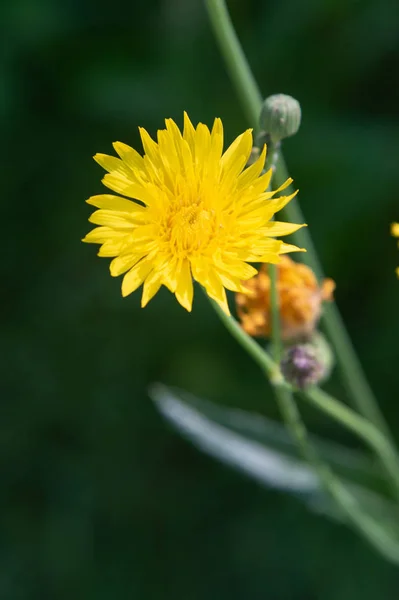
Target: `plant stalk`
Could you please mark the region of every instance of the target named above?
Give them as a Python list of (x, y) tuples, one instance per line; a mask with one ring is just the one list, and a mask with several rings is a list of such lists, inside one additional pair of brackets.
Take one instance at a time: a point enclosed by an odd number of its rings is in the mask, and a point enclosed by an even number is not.
[(260, 111), (263, 99), (244, 53), (238, 39), (229, 14), (228, 10), (224, 1), (216, 0), (205, 0), (208, 13), (215, 34), (228, 68), (229, 73), (235, 87), (247, 119), (251, 126), (257, 130)]
[(398, 501), (399, 499), (399, 462), (397, 454), (394, 448), (384, 434), (370, 421), (316, 386), (312, 386), (304, 391), (302, 396), (320, 410), (361, 438), (375, 453), (378, 456), (392, 486)]
[[(295, 441), (302, 456), (311, 465), (325, 490), (333, 499), (350, 524), (389, 560), (399, 565), (399, 546), (373, 518), (365, 511), (358, 501), (345, 487), (330, 468), (319, 457), (310, 440), (305, 426), (293, 397), (291, 387), (283, 380), (278, 366), (272, 359), (251, 337), (247, 335), (234, 318), (227, 315), (216, 302), (210, 299), (212, 306), (227, 329), (243, 348), (254, 360), (269, 379), (273, 385), (281, 414), (288, 430)], [(348, 415), (344, 415), (344, 422), (340, 411), (330, 410), (326, 412), (348, 427)], [(365, 421), (366, 425), (370, 428), (374, 441), (378, 446), (382, 443), (379, 436), (383, 437), (373, 425)], [(363, 421), (360, 427), (352, 424), (349, 428), (371, 443), (362, 429)], [(342, 407), (351, 413), (350, 423), (354, 416), (363, 419), (342, 404)], [(312, 389), (312, 398), (306, 398), (312, 401), (315, 393), (323, 393), (317, 389)], [(335, 404), (341, 404), (334, 399)]]
[[(290, 388), (283, 380), (279, 367), (259, 345), (245, 333), (234, 319), (226, 315), (216, 302), (212, 301), (214, 308), (230, 332), (258, 364), (274, 385), (276, 396), (285, 422), (303, 455), (313, 467), (324, 487), (335, 500), (343, 512), (362, 535), (378, 548), (383, 555), (399, 564), (399, 547), (370, 515), (364, 512), (362, 507), (334, 475), (330, 468), (320, 460), (310, 441)], [(321, 409), (359, 435), (370, 444), (380, 457), (395, 485), (399, 482), (396, 472), (396, 454), (389, 442), (380, 431), (388, 430), (363, 374), (337, 310), (325, 312), (324, 319), (343, 371), (345, 380), (357, 406), (379, 429), (337, 401), (314, 387), (305, 396)], [(235, 85), (246, 115), (252, 126), (258, 129), (262, 97), (235, 32), (224, 0), (205, 0), (211, 22), (232, 79)], [(276, 270), (272, 276), (272, 292), (271, 296), (273, 331), (272, 341), (274, 348), (275, 358), (279, 358), (280, 333), (276, 279)], [(305, 230), (300, 230), (301, 244), (308, 248), (308, 262), (318, 276), (322, 276), (322, 270), (309, 235)], [(276, 183), (287, 178), (284, 160), (281, 153), (275, 169)], [(303, 222), (298, 203), (292, 204), (290, 221)], [(339, 333), (331, 331), (338, 327)], [(340, 353), (345, 355), (345, 361)], [(363, 395), (366, 390), (365, 400)]]
[[(363, 370), (336, 304), (332, 302), (324, 305), (321, 319), (335, 352), (336, 359), (346, 388), (356, 408), (371, 421), (394, 443), (392, 435), (370, 387), (364, 375)], [(314, 272), (320, 282), (323, 278), (324, 274), (312, 240), (307, 228), (303, 228), (292, 234), (293, 242), (301, 247), (306, 247), (307, 251), (303, 256), (303, 262), (309, 266)], [(292, 222), (300, 223), (306, 222), (296, 196), (281, 212), (282, 218)], [(277, 187), (283, 183), (288, 177), (288, 173), (284, 159), (280, 154), (275, 174), (275, 182)]]
[[(205, 0), (209, 18), (226, 64), (229, 73), (235, 87), (248, 121), (256, 131), (259, 127), (259, 119), (263, 98), (252, 73), (235, 31), (224, 0)], [(336, 358), (339, 365), (345, 384), (354, 404), (362, 414), (371, 420), (392, 441), (392, 436), (364, 374), (337, 307), (332, 303), (324, 309), (323, 321), (335, 351)], [(296, 245), (307, 248), (307, 252), (304, 256), (304, 262), (310, 266), (319, 279), (323, 276), (322, 269), (310, 235), (306, 227), (293, 234)], [(305, 222), (297, 200), (293, 199), (285, 208), (284, 213), (289, 221), (300, 223)], [(288, 177), (287, 169), (281, 151), (275, 169), (275, 181), (277, 186), (284, 182)]]

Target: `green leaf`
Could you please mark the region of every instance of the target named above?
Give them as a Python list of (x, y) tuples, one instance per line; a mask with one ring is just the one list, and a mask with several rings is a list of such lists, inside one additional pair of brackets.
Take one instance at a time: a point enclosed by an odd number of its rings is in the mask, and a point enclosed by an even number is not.
[[(262, 416), (220, 406), (193, 396), (186, 392), (169, 388), (160, 384), (151, 386), (150, 395), (161, 413), (181, 434), (201, 450), (250, 477), (265, 486), (292, 494), (300, 498), (314, 511), (339, 520), (345, 520), (333, 502), (322, 488), (318, 478), (310, 466), (299, 457), (295, 446), (283, 426)], [(385, 531), (394, 544), (399, 541), (399, 511), (386, 494), (381, 492), (386, 487), (374, 463), (367, 455), (312, 435), (312, 441), (323, 459), (330, 464), (342, 484)]]

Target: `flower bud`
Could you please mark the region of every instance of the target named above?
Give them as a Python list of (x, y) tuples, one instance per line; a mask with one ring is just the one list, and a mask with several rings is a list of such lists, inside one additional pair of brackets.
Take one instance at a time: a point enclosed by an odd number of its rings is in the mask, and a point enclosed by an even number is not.
[(310, 385), (319, 383), (325, 373), (323, 364), (319, 357), (316, 349), (310, 344), (298, 344), (287, 348), (281, 361), (280, 367), (285, 380), (296, 388), (303, 389)]
[(274, 144), (285, 138), (293, 135), (298, 131), (301, 120), (301, 110), (300, 105), (297, 100), (290, 96), (283, 94), (274, 94), (265, 99), (262, 109), (260, 119), (260, 127)]

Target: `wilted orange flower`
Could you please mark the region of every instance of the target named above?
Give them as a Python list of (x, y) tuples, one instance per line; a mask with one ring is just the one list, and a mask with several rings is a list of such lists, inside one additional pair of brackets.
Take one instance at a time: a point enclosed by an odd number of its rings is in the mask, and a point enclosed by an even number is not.
[[(335, 285), (333, 279), (325, 279), (319, 287), (315, 275), (309, 267), (295, 262), (287, 257), (282, 257), (281, 261), (277, 266), (277, 287), (279, 298), (281, 333), (283, 340), (299, 338), (310, 334), (315, 328), (321, 313), (322, 301), (332, 300), (332, 295)], [(270, 289), (270, 281), (267, 265), (263, 265), (257, 275), (245, 283), (248, 293), (236, 293), (237, 312), (243, 328), (249, 335), (268, 337), (271, 332)]]

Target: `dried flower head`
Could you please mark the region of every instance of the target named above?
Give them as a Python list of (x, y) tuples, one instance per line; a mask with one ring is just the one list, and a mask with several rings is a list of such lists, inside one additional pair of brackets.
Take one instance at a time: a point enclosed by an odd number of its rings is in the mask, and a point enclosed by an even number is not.
[[(297, 263), (287, 257), (283, 257), (277, 268), (277, 286), (279, 301), (281, 331), (282, 339), (287, 340), (295, 339), (305, 336), (310, 335), (315, 328), (321, 313), (322, 301), (331, 300), (335, 284), (332, 279), (325, 279), (320, 287), (312, 270), (307, 266)], [(271, 334), (270, 281), (267, 266), (262, 266), (258, 275), (246, 282), (247, 293), (240, 293), (236, 294), (237, 311), (243, 328), (249, 335), (267, 337)]]
[[(395, 237), (399, 237), (399, 223), (392, 223), (391, 226), (391, 235)], [(399, 267), (396, 268), (396, 273), (399, 278)]]
[(263, 174), (266, 152), (265, 147), (259, 157), (250, 167), (245, 168), (253, 145), (251, 129), (243, 132), (223, 154), (223, 127), (220, 119), (216, 119), (211, 131), (202, 122), (195, 128), (185, 113), (183, 134), (172, 119), (166, 119), (166, 129), (158, 131), (156, 143), (144, 129), (140, 129), (144, 157), (125, 144), (116, 141), (114, 147), (120, 158), (98, 154), (94, 158), (107, 172), (102, 182), (112, 190), (128, 198), (110, 194), (94, 196), (86, 201), (99, 209), (92, 214), (89, 220), (98, 226), (85, 237), (83, 241), (101, 244), (99, 256), (113, 257), (110, 267), (112, 277), (124, 274), (121, 295), (126, 296), (143, 284), (142, 306), (146, 305), (163, 284), (173, 293), (181, 305), (191, 311), (193, 296), (193, 279), (200, 283), (209, 295), (229, 314), (225, 289), (240, 291), (245, 289), (242, 283), (255, 275), (258, 271), (247, 263), (278, 263), (282, 254), (300, 249), (273, 238), (291, 233), (303, 226), (271, 220), (275, 213), (287, 204), (295, 194), (274, 198), (275, 193), (285, 189), (292, 181), (288, 180), (275, 192), (267, 191), (271, 176), (271, 170)]
[(320, 360), (314, 347), (310, 344), (300, 344), (289, 347), (285, 352), (280, 364), (282, 374), (287, 382), (300, 389), (319, 383), (323, 379), (324, 373), (324, 369), (323, 364)]

